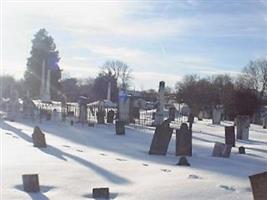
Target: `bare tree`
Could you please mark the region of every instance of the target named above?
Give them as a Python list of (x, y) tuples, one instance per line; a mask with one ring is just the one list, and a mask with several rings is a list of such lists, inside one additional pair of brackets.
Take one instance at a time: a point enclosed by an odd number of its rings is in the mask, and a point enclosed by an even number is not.
[(250, 61), (248, 65), (243, 69), (243, 74), (240, 76), (238, 81), (239, 85), (252, 89), (256, 90), (260, 92), (260, 97), (264, 96), (266, 94), (267, 86), (267, 61), (265, 58), (261, 58), (254, 61)]
[(130, 81), (132, 78), (131, 73), (132, 71), (129, 66), (121, 61), (117, 60), (112, 60), (104, 63), (104, 64), (101, 68), (103, 74), (108, 74), (112, 75), (118, 82), (118, 85), (124, 89), (128, 88), (130, 83)]

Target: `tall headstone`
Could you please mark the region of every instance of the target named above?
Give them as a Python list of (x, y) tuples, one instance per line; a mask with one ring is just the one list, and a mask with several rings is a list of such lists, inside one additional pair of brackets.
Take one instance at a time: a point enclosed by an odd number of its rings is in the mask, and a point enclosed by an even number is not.
[(188, 125), (185, 123), (183, 123), (180, 128), (176, 130), (176, 156), (192, 156), (192, 132), (188, 129)]
[(219, 125), (221, 120), (222, 111), (220, 107), (218, 106), (220, 105), (217, 105), (213, 108), (212, 113), (212, 123), (215, 124)]
[(157, 126), (153, 137), (149, 152), (149, 154), (162, 155), (166, 155), (168, 148), (169, 142), (170, 142), (173, 131), (172, 127), (171, 129), (170, 126), (170, 120), (166, 119), (161, 125)]
[(188, 117), (189, 126), (189, 130), (192, 131), (192, 127), (194, 122), (194, 115), (191, 111)]
[(24, 191), (29, 192), (39, 192), (40, 190), (38, 175), (39, 174), (24, 174), (26, 175), (22, 175), (23, 185), (23, 187)]
[(170, 107), (169, 110), (169, 118), (172, 122), (173, 121), (175, 120), (176, 112), (176, 108), (174, 107)]
[(252, 189), (254, 200), (266, 200), (267, 198), (267, 171), (265, 171), (265, 172), (249, 176), (250, 181)]
[(46, 143), (45, 136), (42, 132), (39, 127), (36, 126), (34, 129), (34, 133), (32, 134), (32, 138), (34, 146), (35, 147), (44, 148), (46, 147)]
[(236, 118), (237, 135), (237, 139), (246, 140), (250, 139), (249, 138), (250, 119), (251, 118), (247, 115), (238, 115)]
[(104, 101), (100, 101), (98, 108), (98, 110), (96, 114), (97, 118), (97, 123), (100, 124), (104, 124), (105, 122), (105, 113), (106, 115)]
[(233, 126), (225, 126), (225, 144), (232, 145), (232, 147), (235, 147), (235, 127)]
[(121, 90), (119, 93), (119, 120), (125, 122), (125, 123), (129, 123), (130, 117), (129, 118), (130, 108), (130, 99), (126, 91), (125, 90)]
[(164, 94), (165, 92), (165, 83), (164, 81), (160, 81), (159, 86), (159, 95), (158, 100), (159, 102), (155, 116), (155, 118), (154, 125), (158, 126), (159, 125), (164, 121), (164, 114), (165, 98)]

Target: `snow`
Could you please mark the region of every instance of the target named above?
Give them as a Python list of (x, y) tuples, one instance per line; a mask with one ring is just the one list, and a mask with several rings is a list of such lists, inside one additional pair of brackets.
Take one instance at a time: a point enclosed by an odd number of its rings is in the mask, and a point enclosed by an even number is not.
[[(262, 172), (267, 170), (267, 131), (256, 125), (252, 125), (250, 129), (250, 141), (237, 141), (236, 146), (232, 151), (230, 159), (211, 157), (213, 146), (216, 141), (224, 143), (224, 125), (228, 125), (232, 122), (223, 122), (223, 125), (212, 125), (210, 120), (205, 120), (194, 123), (193, 130), (193, 156), (188, 158), (191, 167), (175, 166), (180, 158), (175, 156), (175, 133), (173, 136), (166, 156), (149, 155), (148, 151), (151, 143), (154, 130), (135, 126), (127, 127), (125, 136), (116, 136), (114, 125), (97, 125), (93, 127), (82, 126), (78, 124), (71, 126), (67, 123), (45, 121), (40, 124), (25, 120), (19, 120), (15, 122), (0, 121), (3, 157), (2, 170), (2, 198), (8, 200), (15, 199), (24, 200), (33, 199), (44, 200), (51, 199), (59, 200), (88, 199), (92, 198), (92, 189), (96, 187), (110, 187), (111, 199), (125, 199), (129, 200), (136, 199), (199, 199), (208, 199), (217, 200), (232, 199), (239, 200), (253, 199), (248, 175)], [(41, 193), (25, 193), (22, 188), (22, 174), (38, 173), (41, 189)], [(45, 134), (48, 147), (40, 149), (33, 147), (31, 136), (33, 129), (37, 124)], [(243, 155), (238, 154), (238, 146), (245, 146), (247, 154)]]

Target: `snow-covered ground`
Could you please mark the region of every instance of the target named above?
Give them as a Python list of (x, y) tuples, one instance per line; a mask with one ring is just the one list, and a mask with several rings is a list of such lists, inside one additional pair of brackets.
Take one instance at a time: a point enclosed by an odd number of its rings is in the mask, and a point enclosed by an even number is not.
[[(224, 126), (212, 125), (208, 119), (200, 122), (196, 122), (193, 127), (193, 155), (189, 160), (191, 167), (176, 166), (179, 158), (175, 156), (175, 136), (174, 134), (169, 147), (167, 156), (148, 155), (148, 151), (152, 140), (153, 130), (140, 128), (128, 127), (125, 136), (115, 136), (114, 125), (97, 125), (93, 127), (83, 127), (79, 125), (71, 126), (67, 123), (53, 122), (34, 123), (29, 121), (20, 121), (14, 122), (0, 121), (3, 157), (2, 174), (2, 196), (4, 200), (11, 200), (16, 199), (21, 200), (32, 199), (45, 200), (49, 199), (56, 200), (69, 200), (88, 199), (92, 198), (92, 187), (110, 187), (111, 199), (141, 200), (146, 199), (157, 200), (164, 199), (179, 199), (184, 200), (195, 199), (199, 200), (203, 199), (222, 200), (229, 199), (239, 200), (253, 199), (248, 176), (257, 173), (267, 171), (267, 131), (256, 125), (252, 125), (250, 129), (250, 141), (237, 141), (236, 147), (232, 149), (231, 158), (217, 158), (211, 156), (213, 146), (216, 141), (224, 142)], [(38, 173), (41, 187), (41, 193), (27, 193), (22, 190), (22, 174)], [(48, 147), (41, 149), (33, 147), (31, 136), (35, 125), (39, 126), (45, 134)], [(246, 147), (247, 155), (239, 155), (237, 147), (242, 145)]]

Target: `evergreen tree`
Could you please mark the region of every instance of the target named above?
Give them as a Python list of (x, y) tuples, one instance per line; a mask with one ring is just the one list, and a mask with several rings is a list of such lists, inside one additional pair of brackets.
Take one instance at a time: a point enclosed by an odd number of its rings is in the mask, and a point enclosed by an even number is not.
[(32, 55), (28, 59), (27, 63), (27, 67), (26, 71), (24, 75), (25, 81), (25, 85), (30, 94), (31, 97), (36, 98), (40, 98), (40, 92), (42, 72), (42, 63), (45, 62), (46, 69), (45, 70), (47, 75), (47, 69), (51, 69), (50, 91), (52, 99), (56, 99), (60, 87), (59, 82), (61, 76), (61, 72), (57, 64), (60, 58), (59, 57), (57, 49), (56, 51), (56, 46), (52, 37), (48, 35), (48, 33), (45, 29), (41, 29), (34, 35), (34, 39), (32, 41), (32, 48), (30, 54)]

